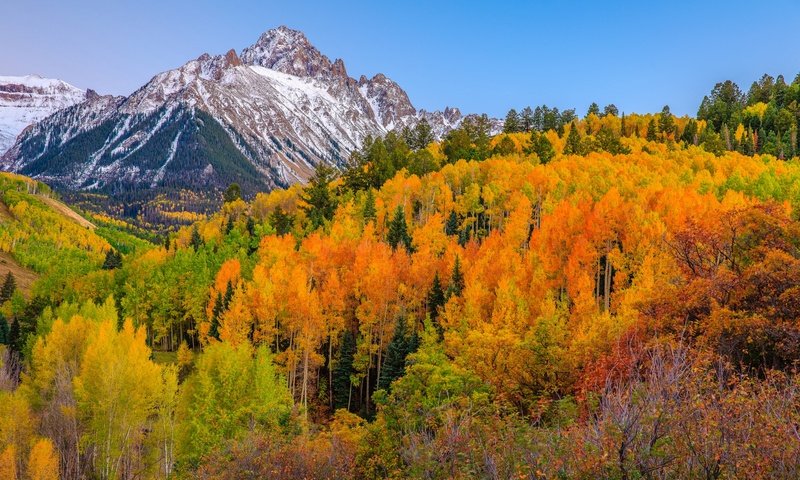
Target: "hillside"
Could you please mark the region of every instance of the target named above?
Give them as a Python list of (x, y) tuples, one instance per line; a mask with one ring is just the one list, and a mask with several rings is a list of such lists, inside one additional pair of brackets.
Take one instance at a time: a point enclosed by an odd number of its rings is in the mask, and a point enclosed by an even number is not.
[[(649, 141), (624, 129), (645, 132), (658, 115), (627, 116), (625, 128), (614, 115), (579, 121), (557, 131), (489, 135), (469, 123), (439, 143), (415, 145), (392, 133), (364, 145), (344, 173), (318, 167), (308, 185), (260, 193), (248, 202), (231, 195), (220, 211), (179, 230), (160, 245), (131, 247), (111, 269), (99, 268), (107, 244), (93, 232), (102, 232), (121, 251), (122, 226), (84, 227), (37, 200), (30, 180), (5, 175), (6, 202), (20, 229), (43, 215), (69, 233), (59, 257), (84, 234), (85, 270), (58, 265), (60, 278), (36, 262), (28, 247), (16, 245), (11, 254), (56, 286), (21, 352), (34, 360), (20, 390), (33, 392), (33, 418), (42, 418), (40, 431), (57, 443), (64, 458), (73, 458), (77, 448), (55, 425), (69, 417), (51, 413), (56, 401), (48, 391), (80, 398), (81, 419), (106, 418), (94, 404), (127, 400), (138, 437), (128, 437), (124, 423), (110, 426), (115, 449), (104, 448), (95, 435), (107, 431), (87, 421), (82, 441), (152, 477), (241, 478), (248, 475), (277, 478), (510, 478), (520, 473), (542, 477), (591, 478), (656, 471), (663, 477), (696, 478), (709, 460), (726, 476), (789, 478), (796, 468), (800, 445), (787, 430), (797, 413), (798, 318), (800, 161), (720, 151), (679, 140), (692, 119), (674, 119), (675, 128)], [(68, 350), (77, 352), (80, 368), (55, 384), (53, 372)], [(97, 462), (68, 462), (61, 467), (66, 477), (98, 470)], [(108, 361), (123, 366), (104, 379)], [(728, 441), (707, 433), (724, 427)], [(37, 216), (22, 216), (28, 207), (43, 209)], [(72, 345), (63, 352), (49, 345)]]

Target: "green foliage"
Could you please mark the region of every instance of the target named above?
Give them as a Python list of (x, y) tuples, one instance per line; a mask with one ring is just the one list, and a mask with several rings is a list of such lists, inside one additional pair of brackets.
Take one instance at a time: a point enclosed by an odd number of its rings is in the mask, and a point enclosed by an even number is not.
[(336, 208), (337, 202), (329, 184), (335, 179), (336, 173), (334, 169), (324, 164), (318, 164), (313, 175), (303, 193), (301, 198), (305, 204), (300, 207), (305, 213), (311, 224), (312, 228), (317, 228), (321, 226), (332, 218)]
[(413, 250), (411, 237), (408, 231), (404, 210), (402, 206), (398, 206), (390, 223), (389, 224), (387, 236), (387, 241), (393, 250), (402, 245), (409, 252)]
[(216, 342), (208, 346), (197, 361), (195, 371), (185, 382), (181, 395), (178, 412), (179, 420), (179, 444), (178, 458), (182, 465), (196, 466), (205, 455), (253, 429), (267, 431), (277, 428), (288, 420), (292, 407), (292, 402), (284, 381), (277, 374), (268, 347), (257, 348), (254, 359), (250, 346), (244, 345), (235, 347), (223, 342)]
[(223, 198), (225, 203), (229, 203), (238, 200), (242, 199), (242, 192), (241, 188), (238, 183), (231, 183), (225, 191)]

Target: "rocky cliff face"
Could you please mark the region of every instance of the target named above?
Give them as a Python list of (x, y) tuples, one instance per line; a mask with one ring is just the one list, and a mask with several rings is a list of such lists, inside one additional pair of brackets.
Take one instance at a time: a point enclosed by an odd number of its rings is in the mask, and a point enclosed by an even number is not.
[(348, 76), (343, 60), (330, 61), (300, 32), (280, 26), (263, 34), (256, 43), (238, 54), (233, 50), (218, 56), (205, 54), (176, 69), (160, 73), (127, 98), (83, 94), (82, 102), (59, 111), (27, 129), (0, 160), (3, 169), (23, 173), (71, 190), (127, 191), (158, 187), (219, 189), (236, 180), (247, 193), (306, 180), (319, 162), (341, 167), (367, 135), (381, 135), (393, 129), (414, 125), (425, 117), (438, 137), (457, 126), (463, 117), (456, 108), (433, 113), (416, 110), (401, 87), (383, 74), (357, 80)]

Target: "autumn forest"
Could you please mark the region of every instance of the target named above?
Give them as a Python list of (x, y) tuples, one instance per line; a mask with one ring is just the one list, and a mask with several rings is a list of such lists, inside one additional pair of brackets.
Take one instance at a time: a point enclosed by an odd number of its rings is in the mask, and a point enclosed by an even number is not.
[(341, 170), (319, 165), (310, 181), (246, 198), (231, 184), (218, 211), (149, 230), (109, 214), (70, 209), (48, 185), (16, 174), (0, 174), (0, 353), (0, 478), (39, 479), (232, 479), (513, 478), (712, 479), (800, 477), (800, 169), (797, 132), (800, 115), (800, 81), (764, 76), (745, 93), (730, 81), (718, 84), (703, 100), (695, 117), (675, 117), (668, 107), (654, 114), (633, 114), (593, 104), (585, 115), (546, 106), (511, 110), (497, 135), (486, 116), (470, 117), (438, 141), (426, 123), (365, 141)]

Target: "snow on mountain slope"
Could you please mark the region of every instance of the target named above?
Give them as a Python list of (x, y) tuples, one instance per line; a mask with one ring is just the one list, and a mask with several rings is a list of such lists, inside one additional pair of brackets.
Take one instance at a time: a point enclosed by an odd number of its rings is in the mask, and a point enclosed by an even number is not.
[(236, 180), (247, 194), (308, 179), (317, 163), (342, 166), (352, 151), (358, 148), (367, 135), (381, 135), (391, 130), (413, 126), (423, 118), (430, 123), (438, 138), (459, 125), (463, 117), (457, 108), (437, 112), (417, 111), (399, 85), (382, 74), (356, 80), (347, 75), (343, 60), (331, 61), (311, 44), (301, 32), (281, 27), (264, 32), (255, 44), (242, 50), (239, 56), (233, 49), (224, 55), (213, 56), (205, 54), (173, 70), (159, 73), (129, 97), (101, 97), (90, 93), (83, 102), (60, 111), (27, 129), (0, 159), (0, 167), (39, 178), (70, 190), (138, 191), (156, 187), (210, 190), (223, 188)]
[(0, 76), (0, 155), (10, 148), (19, 134), (28, 126), (48, 116), (56, 111), (83, 101), (86, 97), (86, 92), (60, 80), (48, 79), (33, 75), (26, 76)]

